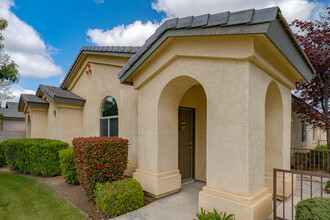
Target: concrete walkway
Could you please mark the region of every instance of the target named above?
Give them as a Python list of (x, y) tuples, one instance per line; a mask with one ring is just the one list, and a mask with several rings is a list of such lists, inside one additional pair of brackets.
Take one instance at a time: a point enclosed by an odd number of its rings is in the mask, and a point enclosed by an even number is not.
[(197, 181), (196, 182), (185, 185), (181, 188), (179, 192), (165, 197), (157, 200), (148, 205), (137, 210), (113, 219), (118, 220), (156, 220), (173, 220), (177, 219), (184, 220), (191, 220), (197, 218), (196, 214), (198, 211), (198, 199), (199, 193), (205, 185), (205, 183)]

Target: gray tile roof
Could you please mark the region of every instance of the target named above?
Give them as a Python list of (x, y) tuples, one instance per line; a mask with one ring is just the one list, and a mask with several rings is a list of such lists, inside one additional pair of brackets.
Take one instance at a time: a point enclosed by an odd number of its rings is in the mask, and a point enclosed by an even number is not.
[(18, 111), (22, 112), (24, 110), (22, 105), (23, 103), (27, 106), (34, 107), (41, 107), (48, 108), (49, 104), (47, 101), (41, 98), (36, 96), (37, 95), (29, 94), (21, 94), (18, 105)]
[(49, 103), (45, 100), (41, 98), (36, 96), (37, 95), (29, 94), (21, 94), (21, 96), (22, 100), (26, 103), (41, 103), (46, 104)]
[(78, 53), (78, 54), (75, 59), (68, 71), (60, 86), (60, 88), (64, 88), (65, 85), (75, 67), (79, 61), (83, 54), (93, 54), (104, 55), (113, 56), (130, 57), (134, 55), (140, 47), (126, 46), (83, 46)]
[(11, 109), (17, 109), (18, 105), (18, 103), (16, 102), (6, 102), (6, 108)]
[(24, 113), (18, 111), (18, 103), (12, 102), (7, 102), (6, 104), (6, 108), (0, 108), (0, 114), (3, 114), (5, 120), (6, 119), (25, 119), (25, 114), (22, 114)]
[(40, 94), (40, 92), (42, 92), (52, 99), (53, 101), (80, 105), (84, 105), (85, 101), (82, 97), (78, 96), (75, 94), (66, 90), (64, 90), (58, 87), (43, 85), (44, 84), (40, 84), (37, 90), (36, 95), (37, 96), (41, 95)]
[[(308, 82), (312, 77), (314, 70), (308, 59), (299, 45), (282, 15), (280, 9), (277, 7), (263, 9), (259, 10), (252, 9), (236, 12), (224, 12), (216, 14), (206, 14), (198, 16), (193, 16), (182, 18), (175, 18), (165, 21), (145, 42), (145, 43), (128, 62), (122, 69), (118, 75), (122, 83), (132, 74), (134, 70), (142, 64), (144, 60), (148, 58), (168, 37), (185, 36), (223, 35), (252, 34), (265, 34), (302, 75)], [(207, 33), (205, 28), (214, 27), (214, 26), (221, 27), (218, 32), (214, 32)]]

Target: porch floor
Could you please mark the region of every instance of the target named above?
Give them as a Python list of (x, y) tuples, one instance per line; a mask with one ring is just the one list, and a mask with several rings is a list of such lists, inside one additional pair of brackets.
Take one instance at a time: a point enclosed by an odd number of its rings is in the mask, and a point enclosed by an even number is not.
[(153, 219), (162, 220), (171, 220), (176, 219), (189, 220), (197, 218), (196, 214), (198, 211), (198, 199), (199, 193), (202, 189), (205, 184), (204, 182), (197, 181), (182, 186), (179, 192), (173, 194), (162, 198), (158, 199), (150, 204), (141, 208), (137, 210), (118, 217), (113, 219), (120, 220), (130, 220), (134, 219), (139, 220), (155, 220)]

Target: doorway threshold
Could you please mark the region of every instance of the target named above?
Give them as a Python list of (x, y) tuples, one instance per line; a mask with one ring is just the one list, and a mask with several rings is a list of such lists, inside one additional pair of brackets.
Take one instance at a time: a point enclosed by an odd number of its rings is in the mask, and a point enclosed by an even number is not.
[(191, 178), (188, 178), (181, 181), (181, 186), (193, 183), (195, 182), (195, 180)]

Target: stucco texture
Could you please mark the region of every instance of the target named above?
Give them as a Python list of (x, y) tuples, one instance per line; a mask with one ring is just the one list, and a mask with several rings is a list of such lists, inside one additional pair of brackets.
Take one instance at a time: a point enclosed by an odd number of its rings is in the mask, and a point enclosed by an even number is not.
[[(273, 48), (266, 39), (249, 36), (233, 36), (229, 37), (189, 37), (170, 39), (132, 74), (133, 85), (138, 91), (138, 169), (133, 175), (141, 182), (145, 190), (156, 197), (180, 189), (180, 172), (178, 168), (178, 136), (177, 127), (178, 121), (177, 108), (187, 100), (191, 103), (200, 101), (199, 95), (192, 93), (194, 87), (199, 87), (205, 92), (206, 102), (206, 165), (206, 185), (200, 195), (200, 206), (209, 209), (218, 208), (222, 210), (233, 210), (238, 219), (264, 219), (271, 211), (271, 196), (265, 173), (273, 168), (289, 168), (290, 164), (291, 91), (294, 85), (294, 73), (288, 73), (282, 70), (292, 70), (288, 63), (281, 64), (282, 69), (276, 69), (273, 65), (283, 61), (283, 57), (261, 56), (259, 52), (261, 39), (264, 50), (272, 52)], [(196, 135), (203, 136), (203, 130), (196, 131)], [(273, 108), (272, 101), (280, 105)], [(205, 170), (202, 166), (195, 171)]]

